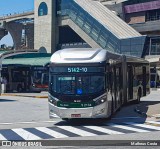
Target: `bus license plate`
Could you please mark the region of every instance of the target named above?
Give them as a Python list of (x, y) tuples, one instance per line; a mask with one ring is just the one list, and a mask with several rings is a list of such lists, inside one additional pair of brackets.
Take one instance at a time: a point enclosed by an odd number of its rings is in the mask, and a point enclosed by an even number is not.
[(71, 117), (74, 118), (80, 118), (81, 116), (81, 114), (71, 114)]

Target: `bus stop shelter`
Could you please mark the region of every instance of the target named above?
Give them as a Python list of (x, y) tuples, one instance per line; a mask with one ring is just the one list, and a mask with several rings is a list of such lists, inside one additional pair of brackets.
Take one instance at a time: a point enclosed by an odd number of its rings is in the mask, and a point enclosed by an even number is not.
[[(18, 51), (6, 51), (2, 50), (1, 52), (0, 50), (0, 79), (1, 77), (2, 69), (5, 67), (3, 66), (7, 67), (11, 66), (15, 67), (15, 66), (20, 68), (24, 67), (41, 66), (47, 66), (45, 65), (49, 64), (51, 54), (43, 53), (39, 53), (35, 50), (25, 51), (26, 50)], [(0, 83), (1, 84), (0, 87), (0, 91), (2, 91), (2, 86), (5, 87)]]

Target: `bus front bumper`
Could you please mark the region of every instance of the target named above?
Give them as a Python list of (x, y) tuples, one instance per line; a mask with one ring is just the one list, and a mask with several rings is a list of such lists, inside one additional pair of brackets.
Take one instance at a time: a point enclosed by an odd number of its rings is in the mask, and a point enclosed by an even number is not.
[(61, 108), (54, 105), (50, 103), (49, 104), (49, 108), (50, 118), (55, 118), (55, 114), (56, 115), (61, 118), (105, 118), (109, 116), (107, 115), (108, 107), (107, 102), (104, 102), (104, 103), (94, 107), (84, 108)]

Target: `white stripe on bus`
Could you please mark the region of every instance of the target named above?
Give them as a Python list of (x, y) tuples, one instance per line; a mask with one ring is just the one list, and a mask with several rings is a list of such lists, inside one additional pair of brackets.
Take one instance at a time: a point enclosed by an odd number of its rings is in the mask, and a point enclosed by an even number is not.
[(65, 135), (50, 129), (43, 127), (36, 127), (38, 128), (34, 128), (49, 135), (54, 137), (55, 138), (64, 138), (69, 137)]
[(70, 126), (56, 126), (58, 127), (65, 130), (69, 131), (76, 134), (80, 136), (98, 136), (96, 134), (85, 131), (78, 128), (77, 128)]
[(28, 140), (36, 140), (43, 139), (29, 132), (28, 131), (21, 128), (17, 128), (19, 129), (12, 129), (12, 131), (13, 131), (23, 138), (23, 139)]
[(84, 126), (84, 127), (95, 130), (101, 132), (109, 134), (124, 134), (124, 133), (112, 130), (105, 128), (103, 128), (99, 126)]

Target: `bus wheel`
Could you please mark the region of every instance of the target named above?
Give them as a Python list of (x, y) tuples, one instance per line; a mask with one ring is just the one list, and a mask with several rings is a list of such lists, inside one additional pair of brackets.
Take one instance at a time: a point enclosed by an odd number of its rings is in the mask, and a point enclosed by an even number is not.
[(20, 85), (17, 86), (17, 91), (20, 92), (24, 91), (23, 90), (22, 86)]

